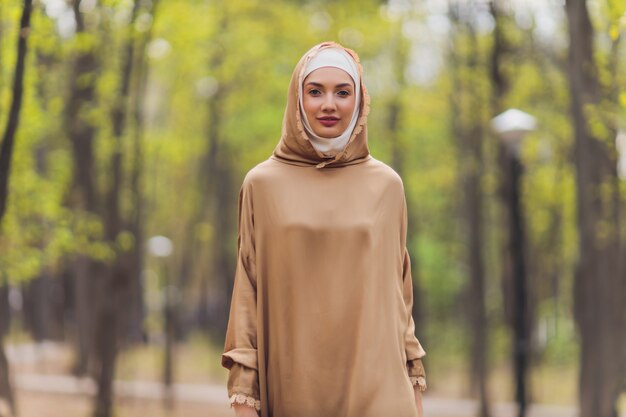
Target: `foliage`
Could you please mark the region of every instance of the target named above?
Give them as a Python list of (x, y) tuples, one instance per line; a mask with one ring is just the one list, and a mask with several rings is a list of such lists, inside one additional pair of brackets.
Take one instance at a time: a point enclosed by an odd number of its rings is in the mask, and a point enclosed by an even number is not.
[[(212, 143), (208, 132), (215, 126), (221, 153), (238, 185), (248, 170), (269, 156), (279, 138), (288, 84), (294, 64), (311, 45), (324, 40), (337, 40), (360, 53), (373, 101), (368, 133), (373, 156), (391, 164), (392, 154), (387, 121), (389, 103), (397, 98), (403, 107), (398, 139), (406, 160), (403, 175), (408, 199), (416, 213), (416, 231), (409, 242), (416, 255), (425, 301), (429, 349), (461, 354), (466, 344), (459, 305), (467, 278), (464, 252), (465, 238), (459, 224), (459, 189), (458, 148), (450, 125), (455, 116), (448, 101), (453, 89), (448, 37), (453, 23), (434, 2), (326, 1), (191, 0), (159, 2), (155, 15), (141, 14), (134, 27), (135, 42), (150, 29), (153, 35), (146, 49), (148, 80), (145, 97), (138, 97), (145, 126), (140, 142), (144, 150), (141, 192), (146, 204), (146, 235), (166, 234), (174, 241), (174, 255), (167, 266), (175, 272), (184, 259), (189, 232), (200, 250), (194, 252), (191, 285), (186, 289), (184, 318), (193, 317), (195, 307), (202, 299), (199, 288), (216, 284), (208, 266), (218, 241), (228, 241), (234, 251), (237, 231), (216, 237), (216, 221), (206, 215), (190, 225), (206, 196), (207, 162), (203, 157)], [(74, 57), (81, 51), (96, 51), (101, 67), (97, 77), (96, 99), (74, 117), (89, 121), (96, 129), (97, 187), (104, 190), (110, 183), (111, 155), (117, 151), (109, 115), (120, 93), (121, 51), (131, 7), (128, 1), (102, 1), (84, 14), (89, 31), (81, 34), (59, 31), (63, 18), (50, 15), (51, 0), (40, 2), (33, 20), (23, 115), (13, 161), (8, 210), (0, 237), (0, 275), (14, 285), (38, 277), (44, 270), (54, 274), (78, 254), (109, 262), (116, 252), (103, 239), (102, 218), (74, 208), (74, 160), (63, 119)], [(553, 323), (539, 357), (551, 363), (572, 363), (576, 353), (571, 315), (571, 283), (576, 261), (576, 211), (568, 89), (564, 69), (567, 45), (546, 42), (541, 33), (541, 11), (518, 2), (509, 4), (505, 35), (514, 49), (502, 66), (512, 81), (505, 103), (536, 115), (539, 128), (526, 139), (521, 153), (526, 168), (523, 191), (537, 323)], [(592, 1), (598, 37), (596, 50), (607, 103), (590, 111), (600, 118), (610, 117), (615, 128), (626, 129), (626, 72), (623, 68), (625, 20), (623, 1)], [(504, 322), (500, 286), (501, 232), (498, 228), (497, 184), (500, 173), (494, 162), (495, 137), (486, 133), (484, 139), (487, 158), (483, 183), (488, 201), (485, 211), (488, 311), (496, 335), (502, 335)], [(3, 0), (0, 9), (0, 125), (4, 125), (9, 101), (20, 0)], [(486, 104), (491, 91), (489, 52), (493, 46), (491, 27), (484, 9), (476, 23), (479, 53), (475, 68), (457, 68), (463, 80), (474, 82), (480, 103)], [(125, 158), (122, 206), (126, 215), (134, 209), (129, 177), (135, 163), (132, 138), (140, 130), (132, 116), (120, 149)], [(563, 12), (548, 4), (557, 40), (566, 36)], [(488, 133), (492, 109), (485, 105), (473, 114)], [(407, 50), (409, 68), (393, 69), (393, 53)], [(126, 229), (121, 239), (128, 248), (135, 237)], [(508, 348), (505, 340), (494, 345), (496, 357)], [(148, 272), (156, 268), (156, 259), (147, 258), (145, 268)], [(461, 39), (458, 53), (467, 53), (468, 39)], [(430, 69), (429, 78), (418, 70)]]

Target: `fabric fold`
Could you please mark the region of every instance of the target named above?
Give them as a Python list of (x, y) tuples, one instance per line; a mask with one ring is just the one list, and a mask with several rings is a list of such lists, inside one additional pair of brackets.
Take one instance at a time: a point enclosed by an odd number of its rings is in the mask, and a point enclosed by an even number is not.
[(412, 360), (408, 360), (407, 363), (407, 371), (409, 376), (414, 377), (426, 377), (426, 375), (424, 367), (421, 359), (416, 359)]
[(245, 182), (241, 188), (239, 198), (239, 216), (237, 261), (229, 320), (224, 349), (221, 359), (222, 366), (230, 370), (228, 385), (229, 397), (242, 394), (259, 400), (257, 333), (257, 305), (255, 235), (251, 191)]
[(258, 354), (256, 349), (244, 348), (236, 348), (222, 354), (222, 366), (230, 370), (235, 362), (249, 368), (257, 370), (258, 368), (258, 360), (257, 356)]
[(426, 355), (426, 353), (415, 335), (415, 324), (412, 316), (413, 298), (413, 285), (412, 281), (410, 257), (408, 251), (405, 246), (404, 252), (403, 271), (403, 296), (405, 301), (407, 321), (405, 335), (405, 346), (407, 362), (413, 360), (420, 359)]
[[(406, 308), (407, 322), (405, 337), (405, 349), (407, 362), (408, 376), (415, 377), (425, 378), (425, 373), (421, 359), (426, 353), (415, 335), (415, 324), (412, 316), (413, 302), (413, 282), (411, 268), (410, 256), (407, 247), (407, 238), (408, 220), (406, 200), (403, 192), (403, 197), (402, 226), (401, 231), (402, 237), (401, 243), (404, 252), (403, 263), (403, 296)], [(425, 389), (425, 382), (422, 387)]]

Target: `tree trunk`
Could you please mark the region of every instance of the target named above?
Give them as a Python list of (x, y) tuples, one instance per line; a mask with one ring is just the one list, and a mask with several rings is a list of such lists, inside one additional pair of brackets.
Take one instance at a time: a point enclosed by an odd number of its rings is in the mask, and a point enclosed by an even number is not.
[(233, 191), (237, 189), (233, 179), (232, 157), (227, 144), (220, 141), (221, 111), (224, 94), (218, 91), (209, 105), (209, 113), (211, 122), (208, 133), (209, 141), (209, 147), (207, 155), (208, 180), (206, 193), (208, 197), (208, 214), (214, 228), (210, 271), (216, 292), (220, 295), (211, 299), (218, 302), (212, 307), (206, 317), (210, 320), (205, 325), (201, 324), (203, 328), (207, 328), (216, 337), (221, 337), (225, 334), (228, 319), (230, 296), (232, 289), (234, 271), (233, 252), (230, 237), (235, 229), (234, 217), (236, 197)]
[(0, 149), (0, 224), (5, 213), (8, 197), (8, 189), (11, 166), (11, 161), (15, 140), (15, 136), (18, 128), (22, 104), (25, 67), (25, 62), (27, 50), (27, 41), (30, 30), (30, 19), (32, 8), (32, 0), (24, 0), (23, 12), (21, 17), (17, 48), (17, 58), (15, 66), (14, 78), (12, 90), (12, 100), (6, 126), (4, 132)]
[[(5, 30), (4, 25), (4, 7), (3, 9), (4, 2), (0, 2), (0, 68), (4, 68), (5, 63), (4, 62), (4, 34)], [(4, 81), (5, 83), (4, 75), (1, 71), (0, 74), (0, 91), (4, 91)], [(3, 105), (4, 104), (0, 103), (0, 114), (3, 113)]]
[[(8, 404), (11, 414), (15, 415), (16, 411), (16, 407), (14, 394), (11, 383), (10, 368), (4, 349), (4, 339), (9, 330), (11, 322), (9, 300), (8, 302), (9, 287), (7, 283), (3, 281), (0, 285), (0, 405), (4, 399)], [(3, 415), (2, 414), (2, 410), (0, 406), (0, 417), (8, 417)]]
[[(236, 228), (233, 213), (236, 213), (236, 186), (233, 179), (233, 165), (228, 143), (222, 140), (221, 123), (223, 116), (223, 105), (228, 92), (229, 86), (220, 81), (217, 91), (208, 100), (207, 150), (200, 163), (200, 179), (202, 194), (199, 210), (199, 219), (208, 217), (214, 229), (211, 245), (212, 252), (210, 269), (210, 278), (213, 282), (215, 296), (210, 298), (216, 302), (211, 306), (202, 303), (206, 294), (201, 295), (198, 315), (200, 319), (205, 318), (207, 322), (199, 322), (201, 328), (207, 329), (218, 339), (223, 337), (227, 326), (232, 287), (232, 278), (234, 274), (234, 260), (230, 237)], [(209, 64), (212, 71), (219, 71), (224, 62), (226, 49), (217, 47)], [(222, 15), (219, 25), (221, 34), (228, 31), (228, 16)], [(210, 286), (201, 284), (205, 288)]]
[[(418, 211), (407, 192), (407, 225), (407, 244), (411, 262), (411, 274), (413, 282), (413, 309), (412, 313), (414, 320), (416, 331), (422, 343), (426, 343), (423, 333), (426, 325), (423, 291), (420, 284), (420, 265), (418, 256), (410, 242), (418, 237)], [(406, 170), (406, 147), (400, 135), (403, 112), (402, 98), (400, 94), (395, 94), (388, 105), (387, 122), (387, 134), (391, 146), (392, 166), (400, 176), (404, 177)], [(407, 45), (398, 32), (394, 41), (395, 52), (393, 62), (395, 76), (394, 80), (398, 85), (399, 91), (403, 91), (407, 86), (404, 74), (409, 60)]]
[(51, 304), (52, 299), (50, 278), (42, 271), (42, 275), (31, 280), (27, 284), (22, 286), (23, 302), (22, 313), (23, 315), (24, 327), (28, 329), (33, 339), (39, 343), (49, 338), (49, 320), (53, 317), (52, 313)]
[[(32, 9), (32, 0), (24, 0), (23, 10), (21, 15), (17, 48), (17, 57), (15, 67), (12, 93), (12, 100), (0, 150), (0, 234), (2, 226), (2, 221), (6, 210), (8, 198), (8, 189), (11, 165), (11, 161), (15, 139), (19, 123), (22, 104), (25, 64), (27, 49), (27, 41), (30, 30), (30, 20)], [(4, 337), (3, 333), (0, 337), (0, 398), (5, 398), (9, 404), (13, 415), (16, 411), (16, 405), (12, 391), (9, 367), (4, 350)]]
[[(104, 275), (97, 312), (96, 331), (98, 366), (97, 384), (98, 388), (94, 412), (94, 417), (110, 417), (112, 413), (113, 397), (113, 381), (115, 374), (120, 328), (120, 312), (123, 308), (122, 301), (128, 297), (129, 286), (129, 265), (126, 254), (117, 249), (115, 259)], [(115, 248), (117, 239), (124, 227), (120, 205), (123, 172), (122, 165), (122, 138), (125, 132), (134, 52), (134, 41), (133, 30), (139, 7), (139, 1), (134, 1), (123, 53), (120, 80), (120, 91), (113, 108), (111, 117), (113, 136), (115, 142), (111, 162), (111, 183), (105, 199), (104, 227), (106, 241)]]
[[(480, 98), (480, 91), (472, 80), (480, 74), (478, 59), (480, 55), (477, 36), (470, 24), (460, 22), (453, 8), (451, 13), (460, 33), (454, 37), (465, 36), (469, 37), (469, 50), (466, 56), (459, 56), (460, 48), (454, 48), (450, 57), (452, 64), (452, 93), (450, 99), (453, 131), (457, 139), (460, 179), (459, 183), (462, 201), (460, 214), (466, 239), (466, 260), (469, 272), (469, 282), (466, 290), (467, 298), (467, 313), (469, 321), (470, 354), (468, 358), (470, 365), (469, 381), (472, 393), (478, 396), (480, 404), (479, 416), (489, 417), (490, 413), (487, 388), (488, 326), (485, 303), (485, 272), (483, 248), (484, 248), (483, 193), (481, 185), (484, 161), (482, 146), (484, 135), (482, 127), (483, 121), (475, 115), (482, 113), (478, 110), (486, 105)], [(463, 77), (462, 72), (469, 72), (474, 76)]]
[(134, 96), (134, 104), (132, 112), (134, 125), (132, 167), (130, 183), (133, 205), (129, 228), (134, 237), (133, 249), (130, 254), (131, 261), (130, 268), (130, 292), (128, 302), (129, 307), (127, 336), (131, 343), (136, 343), (147, 339), (143, 325), (145, 315), (144, 288), (142, 269), (144, 265), (145, 240), (143, 219), (146, 213), (145, 201), (142, 192), (142, 183), (144, 167), (144, 153), (143, 149), (144, 131), (144, 113), (146, 90), (149, 72), (149, 66), (146, 54), (146, 48), (152, 37), (157, 8), (158, 0), (153, 0), (147, 13), (152, 14), (152, 23), (150, 28), (140, 40), (137, 50), (135, 65)]
[(174, 405), (174, 397), (172, 388), (174, 376), (174, 357), (175, 335), (175, 312), (174, 297), (177, 297), (174, 293), (174, 287), (170, 281), (170, 273), (167, 265), (162, 265), (163, 273), (163, 277), (164, 305), (163, 309), (164, 317), (164, 332), (165, 340), (163, 370), (162, 380), (164, 391), (164, 405), (166, 409), (171, 410)]
[[(64, 116), (64, 123), (72, 148), (74, 168), (71, 204), (75, 210), (83, 210), (87, 216), (98, 218), (100, 204), (98, 196), (99, 192), (95, 178), (95, 165), (94, 144), (96, 129), (84, 115), (96, 101), (96, 83), (100, 67), (95, 48), (88, 48), (79, 51), (73, 61), (70, 82), (70, 89)], [(93, 330), (95, 325), (94, 308), (96, 304), (96, 282), (99, 275), (98, 263), (85, 255), (77, 255), (73, 262), (72, 273), (72, 290), (73, 295), (76, 353), (72, 371), (76, 375), (84, 375), (88, 372), (95, 347)], [(77, 36), (85, 33), (85, 25), (79, 9), (81, 0), (74, 0), (73, 5)]]
[[(218, 285), (221, 300), (231, 300), (229, 296), (232, 292), (233, 279), (235, 272), (235, 266), (232, 240), (228, 238), (236, 230), (235, 217), (236, 209), (235, 205), (236, 197), (234, 192), (237, 188), (233, 180), (233, 171), (232, 156), (228, 150), (224, 151), (225, 145), (220, 155), (218, 168), (215, 179), (219, 179), (216, 183), (216, 187), (212, 206), (213, 210), (213, 222), (215, 230), (214, 238), (214, 263), (212, 271)], [(225, 302), (216, 312), (213, 322), (214, 328), (220, 336), (226, 334), (228, 319), (229, 305)]]
[(72, 367), (72, 371), (75, 375), (80, 376), (84, 375), (88, 372), (94, 347), (94, 335), (93, 328), (95, 321), (95, 317), (94, 310), (97, 290), (95, 285), (99, 276), (98, 264), (85, 255), (78, 255), (71, 266), (71, 279), (73, 302), (73, 320), (75, 328), (76, 357)]
[(571, 115), (575, 138), (574, 161), (576, 172), (577, 206), (577, 219), (579, 238), (579, 256), (574, 285), (574, 312), (581, 339), (579, 394), (581, 417), (613, 417), (617, 415), (616, 404), (624, 376), (624, 351), (626, 322), (623, 301), (625, 297), (623, 278), (625, 272), (624, 268), (620, 232), (620, 198), (615, 167), (617, 155), (613, 147), (615, 128), (603, 120), (607, 133), (602, 138), (590, 128), (590, 118), (597, 119), (602, 97), (593, 47), (594, 33), (585, 0), (567, 0), (565, 5), (569, 28), (569, 79), (571, 99)]
[(10, 414), (9, 416), (4, 416), (1, 409), (0, 412), (0, 417), (3, 417), (16, 416), (17, 410), (11, 382), (11, 378), (9, 370), (9, 363), (8, 363), (4, 348), (3, 338), (0, 338), (0, 404), (4, 399), (8, 403)]

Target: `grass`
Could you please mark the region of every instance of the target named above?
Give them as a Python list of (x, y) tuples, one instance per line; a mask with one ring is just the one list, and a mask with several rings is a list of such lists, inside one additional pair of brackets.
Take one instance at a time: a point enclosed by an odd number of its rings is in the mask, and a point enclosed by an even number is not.
[[(577, 405), (577, 369), (573, 366), (566, 366), (562, 365), (556, 366), (543, 365), (532, 370), (528, 381), (531, 401), (539, 404), (562, 405)], [(426, 363), (429, 385), (429, 394), (440, 397), (466, 398), (471, 397), (470, 390), (471, 379), (466, 365), (454, 360), (444, 364), (434, 364), (430, 367)], [(488, 383), (489, 398), (495, 402), (506, 402), (514, 400), (514, 382), (512, 370), (508, 362), (504, 361), (490, 368)]]
[[(225, 383), (227, 379), (227, 371), (221, 367), (221, 347), (200, 335), (194, 335), (185, 342), (176, 346), (174, 353), (174, 382), (197, 383)], [(129, 380), (161, 381), (162, 377), (164, 350), (162, 346), (155, 345), (139, 345), (123, 350), (119, 353), (116, 374), (116, 379)], [(12, 371), (18, 373), (69, 374), (74, 360), (73, 346), (66, 344), (54, 344), (54, 347), (43, 351), (37, 347), (29, 353), (21, 352), (17, 362), (12, 363)], [(20, 343), (29, 344), (33, 341), (24, 339)], [(9, 343), (16, 343), (12, 339)]]
[[(17, 397), (19, 408), (19, 415), (25, 417), (86, 417), (91, 416), (93, 405), (92, 399), (87, 397), (71, 396), (63, 396), (26, 392), (18, 392)], [(171, 409), (164, 408), (160, 402), (137, 400), (117, 400), (115, 404), (115, 417), (208, 417), (233, 417), (234, 413), (226, 406), (211, 406), (206, 404), (180, 403)]]
[[(221, 346), (210, 342), (205, 336), (197, 334), (191, 337), (184, 343), (177, 346), (175, 350), (174, 382), (226, 385), (227, 371), (222, 368), (220, 362)], [(471, 397), (469, 387), (471, 382), (466, 361), (458, 352), (446, 352), (442, 349), (430, 350), (425, 362), (429, 386), (428, 394), (434, 397), (463, 398)], [(531, 397), (533, 402), (542, 404), (573, 405), (577, 403), (577, 370), (575, 365), (561, 362), (550, 365), (543, 365), (532, 370), (530, 380)], [(160, 381), (162, 377), (163, 347), (158, 345), (141, 345), (120, 352), (116, 379), (127, 380)], [(489, 396), (492, 402), (513, 401), (513, 378), (510, 366), (503, 357), (490, 366), (489, 385)], [(17, 364), (12, 367), (15, 372), (59, 374), (68, 372), (73, 361), (71, 346), (64, 346), (54, 357), (28, 364)]]
[[(220, 365), (221, 346), (211, 342), (201, 335), (196, 335), (176, 348), (175, 382), (226, 384), (227, 373)], [(577, 370), (575, 364), (560, 363), (536, 367), (531, 373), (530, 386), (533, 403), (561, 405), (575, 405), (577, 401)], [(435, 398), (469, 398), (469, 380), (466, 361), (459, 355), (430, 351), (426, 361), (429, 385), (428, 396)], [(17, 392), (21, 416), (54, 417), (89, 417), (92, 410), (92, 398), (76, 396), (63, 396), (26, 392)], [(206, 404), (180, 403), (173, 409), (167, 409), (158, 401), (119, 399), (115, 403), (117, 417), (140, 417), (148, 415), (152, 417), (225, 417), (234, 415), (225, 405), (214, 406)], [(117, 378), (127, 380), (159, 381), (161, 377), (163, 350), (160, 345), (134, 347), (121, 353), (119, 358)], [(491, 402), (513, 401), (513, 376), (507, 360), (501, 359), (492, 365), (489, 380), (489, 391)], [(28, 366), (22, 365), (14, 367), (15, 372), (66, 373), (72, 361), (71, 346), (64, 346), (56, 360), (48, 357), (44, 363), (36, 363)], [(626, 410), (626, 394), (620, 401), (620, 410)]]
[[(186, 343), (177, 345), (174, 351), (175, 358), (174, 363), (174, 380), (187, 383), (225, 383), (227, 378), (227, 371), (221, 367), (221, 349), (215, 344), (210, 342), (207, 338), (200, 335), (193, 335)], [(145, 346), (138, 346), (121, 353), (119, 360), (117, 378), (124, 380), (140, 380), (161, 381), (162, 373), (164, 359), (163, 346), (147, 345)]]

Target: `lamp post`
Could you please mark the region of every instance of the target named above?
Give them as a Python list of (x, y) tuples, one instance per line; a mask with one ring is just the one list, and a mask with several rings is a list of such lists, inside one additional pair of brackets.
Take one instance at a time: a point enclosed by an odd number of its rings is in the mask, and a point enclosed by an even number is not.
[[(163, 297), (164, 331), (165, 344), (163, 373), (164, 395), (164, 400), (166, 408), (171, 408), (173, 404), (172, 392), (173, 374), (173, 356), (174, 331), (174, 322), (173, 321), (174, 311), (172, 292), (168, 270), (164, 262), (159, 262), (159, 267), (162, 279)], [(173, 245), (170, 239), (164, 236), (153, 236), (148, 241), (148, 251), (155, 257), (162, 260), (170, 256), (173, 250)]]
[(507, 257), (510, 261), (510, 268), (513, 293), (511, 299), (512, 323), (514, 335), (513, 351), (516, 400), (519, 406), (518, 417), (525, 417), (527, 405), (527, 396), (526, 377), (529, 360), (530, 334), (528, 319), (528, 286), (526, 274), (524, 220), (522, 210), (522, 200), (520, 188), (523, 171), (523, 167), (520, 155), (522, 141), (526, 134), (534, 130), (536, 123), (534, 117), (517, 109), (510, 109), (491, 119), (491, 127), (505, 147), (503, 166), (504, 181), (509, 185), (505, 187), (503, 197), (508, 217), (508, 234)]

